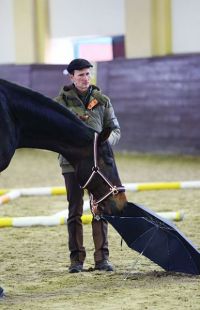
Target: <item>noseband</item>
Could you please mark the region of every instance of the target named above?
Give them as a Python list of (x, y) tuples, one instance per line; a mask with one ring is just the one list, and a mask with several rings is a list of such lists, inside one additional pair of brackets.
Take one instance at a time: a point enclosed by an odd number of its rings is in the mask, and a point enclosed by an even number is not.
[(97, 149), (98, 133), (95, 132), (94, 137), (94, 143), (93, 147), (94, 153), (94, 165), (92, 169), (92, 172), (85, 184), (82, 187), (81, 185), (82, 189), (85, 189), (92, 180), (95, 175), (98, 174), (101, 178), (109, 187), (109, 191), (105, 193), (102, 197), (97, 200), (94, 199), (93, 194), (90, 193), (90, 202), (93, 207), (94, 205), (96, 209), (97, 208), (99, 203), (103, 201), (112, 194), (114, 196), (121, 192), (125, 192), (125, 188), (122, 186), (116, 186), (111, 183), (100, 170), (98, 166), (97, 157)]

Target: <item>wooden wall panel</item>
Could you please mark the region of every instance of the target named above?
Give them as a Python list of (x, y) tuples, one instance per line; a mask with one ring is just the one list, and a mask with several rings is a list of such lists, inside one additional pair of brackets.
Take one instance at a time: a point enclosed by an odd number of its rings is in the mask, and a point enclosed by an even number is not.
[[(120, 142), (114, 150), (125, 151), (159, 153), (193, 154), (200, 155), (200, 149), (200, 54), (194, 55), (188, 55), (128, 60), (120, 59), (108, 62), (102, 62), (98, 63), (97, 72), (97, 85), (110, 97), (121, 126), (122, 136)], [(44, 94), (52, 98), (57, 95), (62, 86), (69, 83), (69, 79), (62, 73), (66, 66), (59, 65), (0, 65), (0, 77), (31, 88)]]
[(200, 154), (200, 55), (186, 55), (182, 56), (158, 57), (154, 58), (127, 60), (115, 60), (111, 62), (106, 62), (98, 63), (98, 70), (97, 83), (105, 93), (110, 97), (121, 126), (122, 134), (121, 140), (116, 149), (121, 150), (140, 152), (161, 153), (169, 153)]
[(69, 80), (68, 76), (63, 75), (63, 71), (67, 67), (63, 65), (39, 65), (33, 64), (35, 65), (0, 65), (0, 78), (8, 80), (30, 88), (34, 90), (38, 91), (47, 96), (54, 98), (58, 93), (63, 85), (68, 84)]
[(20, 84), (27, 87), (30, 87), (30, 66), (24, 65), (0, 65), (0, 78), (16, 83)]
[(44, 94), (52, 98), (53, 98), (58, 95), (59, 92), (62, 86), (68, 84), (69, 80), (68, 76), (64, 75), (63, 74), (63, 70), (66, 69), (66, 66), (60, 65), (34, 65), (33, 67), (32, 65), (31, 78), (31, 87)]

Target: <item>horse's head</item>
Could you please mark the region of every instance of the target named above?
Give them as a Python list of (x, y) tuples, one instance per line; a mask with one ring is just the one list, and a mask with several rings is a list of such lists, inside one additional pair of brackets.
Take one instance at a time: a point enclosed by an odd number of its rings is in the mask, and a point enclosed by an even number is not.
[(79, 182), (82, 187), (87, 189), (91, 195), (91, 204), (93, 205), (94, 209), (93, 209), (96, 214), (102, 213), (107, 214), (119, 214), (125, 206), (127, 201), (124, 191), (125, 192), (120, 180), (117, 169), (113, 153), (109, 143), (105, 141), (108, 137), (110, 132), (106, 130), (99, 135), (95, 135), (94, 144), (91, 148), (86, 157), (78, 162), (75, 168), (77, 176)]

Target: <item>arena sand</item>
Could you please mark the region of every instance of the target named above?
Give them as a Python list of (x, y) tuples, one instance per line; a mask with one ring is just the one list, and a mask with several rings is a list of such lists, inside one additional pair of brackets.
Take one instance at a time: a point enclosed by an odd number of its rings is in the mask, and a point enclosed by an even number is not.
[[(0, 228), (0, 283), (5, 289), (6, 297), (0, 301), (0, 309), (18, 310), (57, 309), (127, 309), (150, 309), (154, 310), (177, 309), (200, 309), (200, 277), (166, 272), (150, 261), (128, 248), (125, 243), (121, 243), (120, 237), (110, 225), (109, 228), (110, 258), (116, 269), (113, 273), (90, 271), (93, 267), (93, 245), (90, 225), (84, 225), (84, 239), (87, 252), (87, 257), (85, 265), (85, 272), (73, 275), (69, 274), (67, 270), (69, 263), (67, 245), (66, 226), (22, 228)], [(130, 154), (116, 154), (116, 160), (122, 182), (144, 182), (200, 180), (200, 158), (185, 156), (157, 156)], [(18, 150), (15, 155), (9, 168), (0, 175), (0, 188), (11, 188), (51, 186), (64, 185), (57, 162), (57, 155), (51, 152), (35, 150)], [(177, 227), (200, 248), (200, 189), (194, 190), (170, 190), (127, 193), (128, 200), (137, 203), (142, 204), (155, 211), (172, 211), (183, 210), (185, 214), (185, 220), (176, 223)], [(0, 216), (24, 216), (51, 215), (66, 208), (66, 200), (64, 196), (53, 196), (51, 197), (22, 197), (0, 207)]]

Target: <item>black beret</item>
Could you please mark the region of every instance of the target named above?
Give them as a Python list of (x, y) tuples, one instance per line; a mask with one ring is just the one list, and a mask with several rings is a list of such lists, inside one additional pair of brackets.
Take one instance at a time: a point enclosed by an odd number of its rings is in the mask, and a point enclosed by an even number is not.
[(75, 70), (79, 70), (92, 67), (94, 66), (88, 61), (84, 59), (78, 58), (76, 59), (72, 60), (69, 64), (67, 68), (67, 70), (71, 75), (74, 71)]

